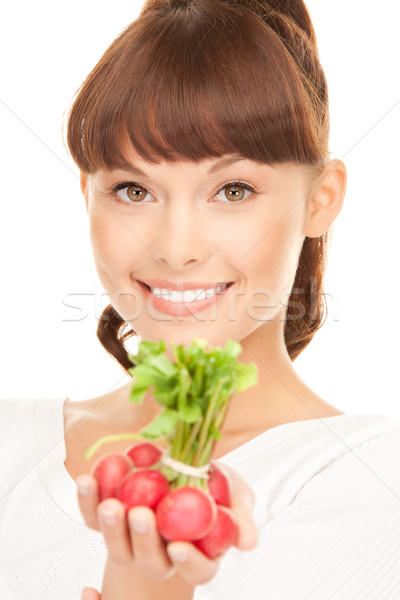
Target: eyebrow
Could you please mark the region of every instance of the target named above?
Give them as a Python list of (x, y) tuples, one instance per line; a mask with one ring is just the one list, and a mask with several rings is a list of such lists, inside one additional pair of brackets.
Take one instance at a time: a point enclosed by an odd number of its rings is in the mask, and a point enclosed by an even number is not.
[(223, 168), (240, 161), (249, 160), (245, 157), (240, 156), (238, 157), (232, 157), (224, 158), (219, 161), (210, 168), (208, 172), (210, 174), (212, 174), (222, 169)]
[[(223, 158), (215, 163), (208, 171), (208, 174), (212, 174), (230, 165), (240, 161), (249, 160), (248, 158), (240, 156), (231, 157)], [(143, 176), (147, 176), (145, 172), (140, 169), (136, 166), (128, 162), (124, 162), (118, 167), (124, 170), (128, 171), (135, 175)]]

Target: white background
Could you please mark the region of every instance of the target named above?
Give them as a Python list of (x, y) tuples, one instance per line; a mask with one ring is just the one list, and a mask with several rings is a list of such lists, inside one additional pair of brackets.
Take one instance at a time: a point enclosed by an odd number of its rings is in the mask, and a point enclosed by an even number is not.
[[(62, 2), (25, 0), (9, 4), (2, 16), (0, 28), (1, 59), (0, 100), (1, 149), (1, 208), (0, 231), (1, 283), (0, 306), (1, 340), (0, 397), (70, 396), (73, 400), (93, 397), (119, 386), (129, 380), (118, 364), (107, 354), (96, 337), (97, 319), (108, 302), (98, 280), (91, 253), (87, 216), (79, 189), (78, 172), (61, 143), (61, 117), (76, 90), (116, 35), (139, 14), (141, 2), (115, 0), (111, 3), (91, 0)], [(399, 282), (399, 170), (400, 96), (398, 19), (400, 15), (397, 0), (337, 0), (333, 3), (309, 0), (308, 6), (315, 25), (321, 60), (328, 80), (331, 112), (331, 149), (333, 156), (343, 159), (348, 169), (348, 185), (344, 208), (335, 223), (325, 287), (330, 312), (326, 324), (294, 364), (300, 375), (314, 391), (345, 412), (385, 414), (400, 419), (400, 398), (398, 387), (400, 323), (398, 318)], [(81, 311), (67, 307), (69, 294), (80, 294)]]

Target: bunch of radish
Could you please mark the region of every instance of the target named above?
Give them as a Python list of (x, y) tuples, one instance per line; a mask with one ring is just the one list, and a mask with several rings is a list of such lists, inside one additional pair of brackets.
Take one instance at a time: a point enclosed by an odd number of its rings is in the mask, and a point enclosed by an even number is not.
[(214, 464), (211, 465), (207, 492), (191, 486), (183, 486), (171, 490), (168, 479), (157, 467), (162, 468), (159, 460), (163, 451), (152, 442), (142, 442), (131, 447), (122, 454), (113, 453), (105, 456), (98, 460), (91, 472), (98, 482), (99, 501), (112, 497), (117, 499), (124, 505), (126, 513), (135, 506), (147, 506), (155, 512), (158, 531), (165, 541), (191, 541), (207, 556), (213, 560), (237, 542), (238, 529), (234, 516), (230, 509), (229, 483), (222, 471)]
[[(120, 439), (152, 439), (166, 446), (166, 452), (152, 441), (140, 441), (126, 450), (124, 454), (108, 454), (97, 461), (92, 472), (98, 483), (99, 501), (112, 497), (124, 504), (126, 513), (135, 506), (146, 506), (154, 511), (158, 532), (165, 541), (190, 541), (210, 559), (216, 558), (237, 542), (238, 527), (230, 507), (229, 483), (222, 471), (210, 460), (215, 441), (221, 437), (220, 428), (224, 418), (229, 399), (233, 393), (242, 391), (256, 382), (256, 366), (252, 363), (245, 365), (235, 360), (242, 347), (236, 342), (228, 340), (225, 349), (213, 348), (206, 352), (206, 341), (196, 338), (186, 350), (181, 346), (173, 346), (176, 362), (171, 362), (166, 356), (164, 342), (141, 342), (137, 355), (128, 355), (135, 365), (130, 371), (134, 377), (130, 400), (140, 403), (146, 390), (153, 386), (153, 395), (164, 408), (160, 415), (138, 434), (125, 434), (104, 438), (89, 449), (85, 456), (89, 458), (104, 441)], [(164, 455), (173, 460), (169, 462), (163, 461)], [(204, 475), (204, 468), (209, 472)]]

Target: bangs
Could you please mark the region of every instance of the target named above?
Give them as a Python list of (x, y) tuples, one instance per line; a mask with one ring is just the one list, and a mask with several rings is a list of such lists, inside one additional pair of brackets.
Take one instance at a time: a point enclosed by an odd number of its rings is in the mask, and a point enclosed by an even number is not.
[[(68, 117), (67, 142), (73, 159), (82, 171), (92, 174), (100, 168), (111, 169), (123, 167), (127, 162), (127, 141), (141, 158), (149, 162), (188, 160), (194, 161), (231, 154), (238, 154), (251, 160), (266, 163), (298, 162), (304, 164), (319, 164), (325, 159), (327, 128), (327, 111), (313, 88), (278, 35), (259, 17), (218, 1), (201, 0), (184, 8), (172, 9), (166, 6), (147, 10), (114, 41), (79, 90)], [(321, 115), (318, 123), (315, 115)]]

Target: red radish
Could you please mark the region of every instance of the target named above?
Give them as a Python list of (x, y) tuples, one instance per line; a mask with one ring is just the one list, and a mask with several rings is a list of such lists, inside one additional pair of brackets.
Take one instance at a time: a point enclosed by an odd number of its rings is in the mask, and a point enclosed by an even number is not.
[(224, 474), (220, 469), (215, 463), (211, 463), (209, 473), (208, 486), (209, 492), (213, 497), (216, 503), (223, 506), (230, 507), (230, 491), (229, 484), (228, 480)]
[(120, 483), (116, 491), (116, 497), (125, 507), (126, 514), (133, 506), (147, 506), (154, 511), (160, 501), (169, 491), (169, 483), (167, 479), (163, 474), (156, 470), (144, 470), (135, 470), (128, 473)]
[(214, 559), (228, 550), (229, 547), (236, 544), (238, 536), (238, 527), (232, 512), (224, 506), (217, 506), (217, 518), (211, 530), (206, 536), (199, 540), (193, 542), (195, 546), (201, 550), (209, 559)]
[(113, 453), (105, 456), (98, 460), (94, 466), (92, 472), (98, 483), (98, 492), (100, 501), (115, 496), (116, 489), (120, 482), (127, 473), (132, 470), (133, 464), (130, 458), (123, 454)]
[(158, 462), (163, 451), (159, 447), (154, 444), (150, 442), (142, 442), (134, 445), (124, 452), (125, 454), (130, 457), (136, 467), (148, 467), (153, 465)]
[(211, 495), (199, 489), (187, 486), (184, 486), (170, 491), (159, 503), (156, 510), (156, 516), (157, 528), (161, 536), (166, 540), (170, 541), (174, 540), (191, 541), (199, 539), (205, 536), (211, 529), (215, 521), (217, 512), (215, 503)]

